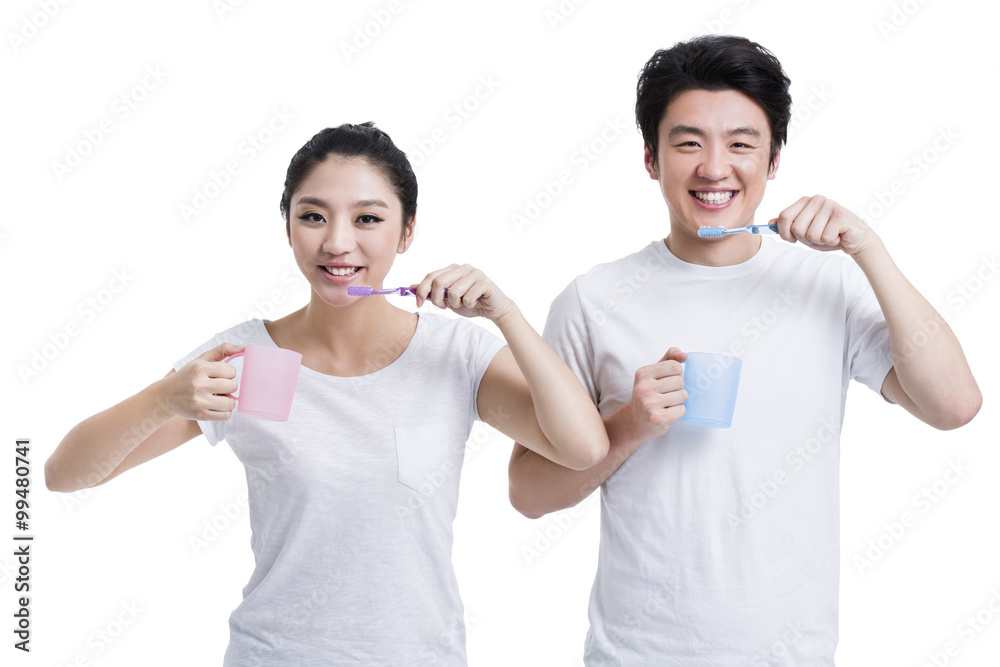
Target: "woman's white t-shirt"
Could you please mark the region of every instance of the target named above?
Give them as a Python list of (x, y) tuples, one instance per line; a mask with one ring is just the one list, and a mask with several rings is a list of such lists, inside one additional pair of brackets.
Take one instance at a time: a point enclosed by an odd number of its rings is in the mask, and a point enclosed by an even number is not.
[[(471, 321), (422, 312), (410, 343), (381, 351), (391, 363), (364, 376), (338, 378), (301, 366), (288, 421), (278, 422), (249, 418), (234, 411), (229, 421), (198, 421), (210, 445), (226, 440), (246, 469), (255, 569), (230, 620), (231, 637), (224, 664), (228, 667), (338, 665), (467, 665), (463, 609), (451, 558), (460, 474), (467, 440), (477, 413), (476, 398), (480, 379), (504, 341)], [(249, 320), (218, 334), (173, 364), (175, 370), (222, 342), (275, 346), (261, 319)], [(240, 381), (243, 358), (231, 360)]]

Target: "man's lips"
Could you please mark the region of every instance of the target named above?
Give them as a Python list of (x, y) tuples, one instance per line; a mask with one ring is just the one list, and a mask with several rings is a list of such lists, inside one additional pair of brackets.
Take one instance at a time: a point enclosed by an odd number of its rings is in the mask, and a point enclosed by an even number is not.
[(739, 194), (739, 190), (690, 190), (689, 192), (701, 208), (713, 209), (719, 209), (727, 207)]

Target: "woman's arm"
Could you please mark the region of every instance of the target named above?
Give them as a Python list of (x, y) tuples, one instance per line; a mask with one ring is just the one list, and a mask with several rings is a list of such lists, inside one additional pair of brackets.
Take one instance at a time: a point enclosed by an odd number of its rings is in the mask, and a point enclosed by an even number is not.
[(235, 401), (223, 394), (236, 390), (235, 369), (220, 360), (242, 348), (226, 343), (203, 354), (176, 373), (172, 370), (165, 376), (129, 398), (79, 423), (65, 436), (45, 464), (46, 487), (51, 491), (70, 492), (99, 485), (129, 469), (175, 448), (201, 433), (196, 419), (228, 419)]
[(512, 302), (511, 307), (502, 318), (494, 320), (508, 344), (508, 348), (500, 351), (490, 364), (480, 384), (477, 401), (480, 416), (484, 421), (534, 452), (557, 464), (573, 470), (585, 470), (601, 462), (608, 452), (609, 442), (602, 420), (589, 396), (574, 374), (530, 325)]
[(509, 347), (497, 353), (482, 377), (477, 397), (477, 406), (480, 417), (487, 423), (546, 458), (568, 468), (579, 470), (588, 468), (603, 460), (609, 448), (607, 434), (597, 409), (575, 375), (530, 325), (517, 307), (479, 270), (467, 265), (453, 266), (429, 274), (417, 288), (418, 308), (425, 299), (442, 308), (446, 307), (464, 316), (484, 316), (496, 323)]
[(601, 485), (644, 443), (667, 432), (671, 424), (681, 418), (686, 410), (683, 404), (687, 397), (680, 365), (688, 356), (678, 348), (672, 347), (658, 362), (638, 369), (635, 375), (632, 399), (603, 420), (610, 443), (610, 450), (602, 462), (585, 471), (571, 470), (545, 459), (515, 442), (509, 465), (509, 495), (512, 506), (526, 517), (534, 519), (549, 513), (575, 506)]

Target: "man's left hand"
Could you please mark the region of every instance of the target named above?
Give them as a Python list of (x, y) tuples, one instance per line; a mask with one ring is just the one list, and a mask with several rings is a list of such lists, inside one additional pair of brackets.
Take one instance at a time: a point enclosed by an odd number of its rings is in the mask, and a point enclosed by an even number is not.
[(846, 208), (831, 200), (819, 195), (803, 197), (780, 213), (778, 217), (770, 220), (769, 224), (777, 224), (779, 234), (785, 241), (794, 242), (799, 241), (811, 248), (823, 251), (842, 250), (849, 255), (854, 256), (864, 251), (874, 234), (865, 222)]

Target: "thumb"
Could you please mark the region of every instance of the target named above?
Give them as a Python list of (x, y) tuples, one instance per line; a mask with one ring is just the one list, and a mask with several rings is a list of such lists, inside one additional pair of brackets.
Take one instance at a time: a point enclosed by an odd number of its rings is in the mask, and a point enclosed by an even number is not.
[(660, 361), (675, 360), (681, 362), (685, 361), (687, 357), (687, 353), (683, 352), (678, 347), (674, 346), (675, 347), (670, 347)]
[(241, 345), (226, 342), (205, 352), (199, 358), (208, 361), (220, 361), (233, 354), (244, 351), (245, 347)]

